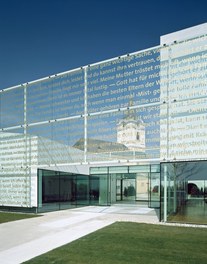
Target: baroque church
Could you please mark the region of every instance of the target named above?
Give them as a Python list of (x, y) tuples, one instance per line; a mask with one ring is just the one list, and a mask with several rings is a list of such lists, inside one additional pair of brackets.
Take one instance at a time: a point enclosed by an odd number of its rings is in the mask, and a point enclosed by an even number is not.
[[(145, 125), (142, 119), (137, 114), (135, 109), (128, 109), (122, 119), (119, 120), (116, 127), (117, 131), (117, 142), (111, 142), (98, 139), (90, 138), (87, 139), (87, 151), (92, 153), (96, 153), (118, 152), (116, 153), (125, 152), (132, 152), (139, 153), (145, 155), (145, 151), (146, 147), (145, 142)], [(82, 138), (77, 141), (73, 147), (77, 148), (83, 151), (84, 149), (84, 139)], [(129, 105), (130, 107), (133, 106), (133, 102), (130, 100)]]
[[(145, 127), (144, 123), (142, 119), (136, 115), (136, 113), (134, 109), (129, 109), (126, 114), (124, 118), (119, 121), (117, 125), (117, 143), (118, 143), (122, 144), (128, 148), (128, 150), (141, 152), (145, 152), (145, 147), (146, 149), (145, 142)], [(132, 106), (132, 102), (130, 102), (130, 106)]]

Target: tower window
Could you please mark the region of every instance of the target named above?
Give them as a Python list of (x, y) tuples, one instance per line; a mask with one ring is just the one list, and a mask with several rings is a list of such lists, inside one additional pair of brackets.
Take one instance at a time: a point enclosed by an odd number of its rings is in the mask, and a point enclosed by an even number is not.
[(138, 131), (136, 135), (136, 140), (140, 140), (140, 136)]

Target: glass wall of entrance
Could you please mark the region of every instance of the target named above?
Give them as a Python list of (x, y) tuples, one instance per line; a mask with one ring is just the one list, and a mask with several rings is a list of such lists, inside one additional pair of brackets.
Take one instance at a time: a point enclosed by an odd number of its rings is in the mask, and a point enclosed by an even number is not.
[(196, 162), (181, 162), (163, 163), (161, 166), (162, 170), (161, 171), (161, 218), (165, 221), (174, 222), (197, 223), (203, 224), (207, 224), (207, 161), (198, 161)]
[(38, 212), (49, 211), (53, 211), (72, 208), (79, 206), (89, 205), (89, 197), (90, 191), (89, 180), (89, 176), (56, 171), (44, 170), (38, 169)]
[(159, 208), (160, 204), (160, 164), (154, 164), (152, 165), (121, 166), (105, 167), (94, 167), (90, 169), (90, 181), (97, 181), (97, 177), (100, 181), (99, 188), (103, 194), (104, 193), (102, 189), (104, 189), (106, 195), (105, 199), (99, 199), (99, 205), (107, 204), (111, 204), (119, 202), (125, 202), (129, 203), (131, 202), (140, 201), (147, 202), (149, 207)]
[(101, 167), (94, 167), (90, 169), (90, 175), (84, 175), (55, 171), (39, 169), (38, 172), (38, 212), (51, 211), (73, 208), (78, 206), (97, 205), (110, 205), (119, 202), (128, 203), (132, 203), (136, 201), (139, 201), (147, 203), (149, 207), (158, 208), (160, 207), (160, 165), (154, 165), (125, 166)]

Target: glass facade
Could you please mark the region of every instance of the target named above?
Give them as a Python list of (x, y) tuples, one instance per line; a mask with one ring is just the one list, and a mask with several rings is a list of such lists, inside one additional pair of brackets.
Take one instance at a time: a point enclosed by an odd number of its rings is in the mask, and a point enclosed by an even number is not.
[[(207, 224), (207, 179), (206, 175), (207, 167), (207, 161), (187, 162), (183, 162), (165, 163), (161, 164), (161, 219), (168, 218), (165, 220), (172, 222), (181, 222)], [(166, 191), (166, 197), (164, 196)], [(164, 203), (165, 198), (166, 202)]]
[[(40, 169), (70, 173), (83, 174), (80, 167), (85, 164), (105, 162), (110, 164), (116, 162), (122, 164), (127, 162), (132, 163), (144, 160), (159, 159), (160, 153), (160, 140), (159, 136), (160, 124), (159, 116), (160, 110), (160, 54), (162, 47), (156, 47), (91, 65), (17, 86), (0, 90), (0, 165), (1, 169), (0, 186), (1, 191), (0, 206), (15, 206), (38, 207), (38, 197), (37, 170)], [(89, 169), (83, 175), (89, 175)], [(143, 174), (143, 180), (148, 176)], [(106, 182), (101, 177), (100, 181)]]
[(161, 85), (160, 87), (161, 95), (160, 99), (162, 100), (163, 104), (160, 111), (160, 155), (161, 159), (173, 161), (174, 160), (185, 160), (206, 159), (207, 149), (206, 133), (207, 107), (206, 101), (207, 99), (207, 66), (206, 62), (207, 54), (207, 36), (205, 35), (200, 37), (180, 42), (176, 42), (169, 46), (166, 50), (162, 50), (161, 55), (161, 75), (160, 79)]
[(107, 174), (91, 175), (84, 175), (55, 171), (38, 169), (38, 212), (52, 211), (57, 210), (68, 209), (77, 207), (81, 206), (94, 205), (110, 205), (111, 203), (109, 195), (110, 182)]
[[(166, 45), (154, 47), (141, 51), (111, 59), (9, 88), (0, 90), (0, 206), (40, 208), (42, 204), (55, 208), (69, 206), (69, 199), (65, 206), (63, 193), (67, 192), (68, 197), (73, 193), (73, 186), (77, 190), (86, 185), (88, 193), (86, 198), (80, 190), (80, 197), (76, 196), (76, 202), (108, 205), (114, 201), (123, 200), (133, 200), (148, 201), (150, 207), (158, 207), (160, 196), (163, 208), (162, 213), (165, 221), (172, 204), (166, 205), (169, 189), (166, 184), (159, 184), (160, 171), (159, 166), (160, 162), (167, 164), (165, 169), (169, 175), (168, 164), (172, 163), (205, 160), (207, 153), (207, 106), (207, 35), (202, 35), (197, 37), (171, 43)], [(89, 180), (89, 169), (95, 166), (100, 168), (100, 173), (92, 173)], [(64, 180), (69, 187), (67, 191), (63, 187)], [(198, 188), (205, 190), (205, 175), (203, 185)], [(54, 194), (50, 196), (50, 183)], [(38, 181), (42, 176), (42, 184)]]
[[(90, 179), (99, 178), (100, 188), (104, 188), (103, 193), (108, 194), (105, 196), (105, 201), (106, 202), (102, 203), (102, 198), (99, 202), (99, 205), (107, 204), (108, 205), (118, 202), (133, 202), (137, 201), (144, 202), (150, 207), (155, 208), (160, 208), (160, 164), (153, 164), (151, 165), (127, 166), (98, 167), (94, 167), (90, 169)], [(102, 183), (105, 182), (105, 184)]]
[(79, 206), (89, 205), (89, 192), (90, 194), (89, 187), (90, 189), (89, 182), (89, 176), (83, 175), (79, 175), (70, 173), (60, 172), (48, 170), (43, 170), (39, 169), (38, 172), (38, 212), (52, 211), (57, 210), (72, 208)]

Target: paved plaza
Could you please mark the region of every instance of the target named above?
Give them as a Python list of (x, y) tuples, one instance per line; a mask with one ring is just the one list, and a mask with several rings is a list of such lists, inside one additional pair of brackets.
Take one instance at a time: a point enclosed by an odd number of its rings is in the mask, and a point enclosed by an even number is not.
[(67, 210), (41, 214), (43, 216), (6, 223), (0, 225), (0, 232), (1, 236), (0, 243), (0, 254), (1, 264), (14, 264), (21, 263), (51, 250), (73, 241), (79, 238), (111, 224), (117, 221), (126, 221), (148, 223), (159, 223), (157, 212), (153, 209), (149, 208), (142, 204), (134, 204), (128, 205), (119, 204), (111, 206), (91, 206)]

